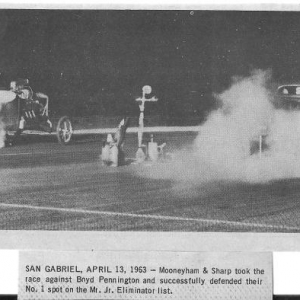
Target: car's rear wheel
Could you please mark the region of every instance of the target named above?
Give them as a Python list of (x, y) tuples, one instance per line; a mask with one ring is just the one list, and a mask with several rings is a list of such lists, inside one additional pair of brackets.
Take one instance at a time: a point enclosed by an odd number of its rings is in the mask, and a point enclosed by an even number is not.
[(60, 144), (65, 145), (69, 144), (71, 140), (73, 132), (73, 129), (72, 124), (70, 120), (67, 116), (63, 116), (65, 117), (60, 118), (58, 122), (56, 130), (58, 141)]

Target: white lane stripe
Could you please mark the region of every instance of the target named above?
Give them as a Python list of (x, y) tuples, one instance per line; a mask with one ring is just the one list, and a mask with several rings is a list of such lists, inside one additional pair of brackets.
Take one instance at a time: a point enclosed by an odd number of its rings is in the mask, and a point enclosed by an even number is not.
[(98, 215), (120, 217), (127, 217), (138, 218), (159, 220), (172, 221), (187, 221), (200, 223), (204, 223), (207, 225), (232, 225), (237, 227), (241, 227), (262, 228), (260, 229), (266, 228), (278, 230), (296, 230), (300, 231), (300, 227), (280, 226), (268, 224), (250, 223), (232, 221), (220, 220), (206, 219), (188, 218), (172, 216), (142, 214), (128, 213), (115, 212), (105, 211), (94, 211), (82, 209), (72, 209), (66, 208), (50, 207), (36, 206), (16, 204), (0, 203), (0, 206), (10, 208), (20, 208), (38, 210), (44, 210), (61, 212), (68, 213), (76, 213), (83, 214)]
[[(195, 132), (199, 132), (200, 128), (200, 126), (154, 126), (150, 127), (144, 127), (143, 131), (146, 132)], [(74, 130), (73, 134), (103, 134), (112, 133), (116, 132), (116, 128), (93, 128), (89, 129), (82, 129)], [(41, 131), (30, 130), (26, 130), (23, 134), (45, 135), (56, 135), (56, 132), (49, 133)], [(126, 132), (129, 133), (137, 133), (139, 129), (138, 127), (129, 127)]]
[[(143, 132), (172, 132), (199, 132), (200, 128), (200, 126), (156, 126), (152, 127), (145, 127), (143, 128)], [(74, 131), (74, 133), (79, 134), (87, 134), (104, 133), (102, 134), (116, 132), (116, 128), (99, 128), (95, 129), (82, 129)], [(129, 133), (137, 133), (139, 129), (138, 127), (129, 127), (126, 132)]]
[(46, 152), (22, 152), (18, 153), (6, 153), (0, 154), (0, 156), (12, 156), (25, 155), (29, 155), (42, 154), (46, 154)]

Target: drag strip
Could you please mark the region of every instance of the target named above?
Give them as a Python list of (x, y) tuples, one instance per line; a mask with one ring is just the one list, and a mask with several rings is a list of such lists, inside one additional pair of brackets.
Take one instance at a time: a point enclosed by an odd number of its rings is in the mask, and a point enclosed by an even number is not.
[[(233, 182), (213, 182), (208, 185), (186, 184), (179, 184), (167, 178), (154, 178), (147, 176), (156, 168), (149, 162), (138, 164), (133, 163), (137, 146), (137, 135), (129, 133), (124, 148), (129, 164), (118, 168), (110, 168), (101, 164), (100, 155), (103, 138), (101, 134), (75, 136), (73, 143), (68, 146), (58, 145), (54, 136), (24, 136), (16, 146), (0, 149), (0, 230), (90, 230), (105, 231), (109, 230), (142, 231), (175, 231), (268, 232), (300, 232), (300, 179), (289, 179), (272, 183), (252, 184)], [(195, 132), (178, 132), (164, 133), (155, 133), (155, 138), (159, 143), (166, 142), (168, 152), (189, 147), (196, 136)], [(160, 168), (169, 168), (170, 164), (161, 164)]]

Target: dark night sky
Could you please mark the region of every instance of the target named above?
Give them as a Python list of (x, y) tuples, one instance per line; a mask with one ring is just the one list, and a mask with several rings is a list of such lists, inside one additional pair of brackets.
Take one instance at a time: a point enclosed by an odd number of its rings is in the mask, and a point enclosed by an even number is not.
[(71, 109), (73, 114), (109, 114), (136, 113), (138, 109), (134, 99), (140, 95), (142, 86), (148, 84), (152, 86), (154, 94), (159, 98), (159, 103), (150, 109), (155, 113), (171, 116), (180, 116), (194, 111), (200, 116), (213, 105), (212, 93), (221, 91), (229, 85), (232, 75), (248, 75), (253, 68), (272, 69), (274, 78), (277, 82), (300, 82), (300, 12), (185, 11), (136, 11), (126, 10), (120, 11), (98, 10), (0, 10), (0, 85), (8, 87), (9, 81), (21, 77), (29, 78), (33, 88), (49, 94), (56, 109)]

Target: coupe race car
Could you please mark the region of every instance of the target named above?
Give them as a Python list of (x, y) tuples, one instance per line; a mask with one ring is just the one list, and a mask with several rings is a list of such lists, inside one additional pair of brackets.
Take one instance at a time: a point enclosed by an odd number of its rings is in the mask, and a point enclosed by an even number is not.
[(300, 84), (288, 84), (286, 85), (282, 85), (278, 87), (276, 95), (276, 102), (275, 106), (278, 108), (289, 109), (296, 109), (300, 108)]

